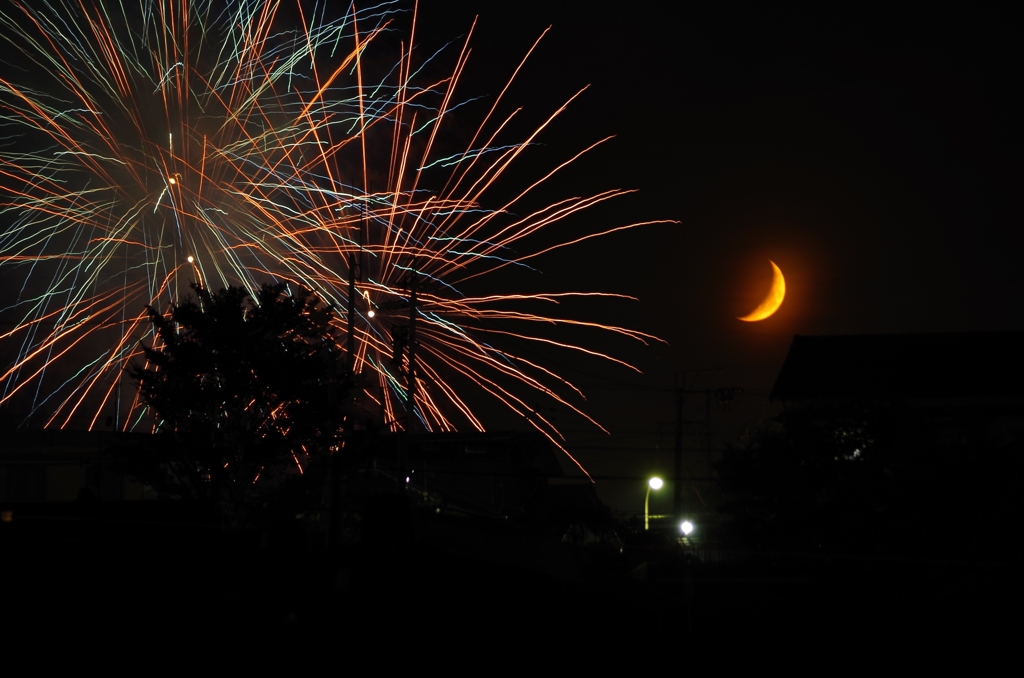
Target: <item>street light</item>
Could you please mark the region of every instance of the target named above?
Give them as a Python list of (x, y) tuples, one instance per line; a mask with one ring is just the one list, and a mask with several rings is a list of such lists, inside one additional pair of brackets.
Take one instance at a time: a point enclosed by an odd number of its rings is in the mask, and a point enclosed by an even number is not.
[(680, 526), (681, 531), (684, 536), (689, 536), (694, 529), (694, 525), (688, 520), (684, 520)]
[(663, 486), (663, 481), (657, 477), (652, 477), (648, 482), (648, 486), (645, 497), (645, 531), (649, 530), (649, 500), (651, 489), (660, 490)]

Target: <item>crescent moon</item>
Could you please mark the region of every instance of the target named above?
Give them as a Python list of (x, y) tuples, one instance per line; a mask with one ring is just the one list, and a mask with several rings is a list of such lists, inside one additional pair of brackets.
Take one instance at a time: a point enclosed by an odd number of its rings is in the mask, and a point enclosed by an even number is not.
[(773, 278), (770, 290), (766, 296), (756, 308), (747, 315), (737, 319), (748, 322), (760, 321), (769, 317), (776, 312), (781, 305), (784, 298), (786, 289), (785, 280), (781, 271), (775, 263), (770, 261), (773, 271)]

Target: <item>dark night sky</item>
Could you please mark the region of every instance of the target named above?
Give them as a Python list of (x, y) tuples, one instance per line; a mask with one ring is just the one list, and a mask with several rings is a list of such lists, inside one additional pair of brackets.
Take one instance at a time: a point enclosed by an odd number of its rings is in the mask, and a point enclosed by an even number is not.
[[(570, 443), (595, 475), (641, 475), (665, 468), (674, 414), (671, 391), (679, 370), (719, 369), (695, 381), (694, 388), (744, 387), (741, 406), (712, 415), (722, 422), (716, 429), (727, 440), (766, 412), (764, 402), (793, 335), (1024, 329), (1021, 312), (1020, 154), (1013, 93), (1020, 56), (1006, 17), (970, 12), (894, 14), (853, 9), (818, 14), (725, 6), (664, 12), (660, 3), (633, 2), (604, 12), (585, 2), (521, 2), (502, 6), (422, 2), (422, 35), (455, 35), (480, 14), (468, 87), (488, 88), (548, 25), (553, 25), (514, 93), (527, 109), (550, 110), (584, 84), (592, 85), (544, 140), (554, 158), (611, 133), (618, 136), (570, 175), (560, 187), (638, 187), (638, 192), (568, 228), (594, 229), (642, 219), (669, 218), (682, 223), (613, 235), (543, 265), (549, 281), (569, 287), (625, 292), (641, 298), (638, 304), (608, 304), (587, 309), (602, 319), (650, 332), (669, 342), (642, 350), (612, 341), (610, 347), (645, 373), (565, 364), (565, 373), (590, 389), (592, 412), (616, 434), (599, 441), (571, 422)], [(755, 307), (770, 281), (769, 258), (781, 267), (789, 284), (785, 303), (775, 317), (751, 325), (734, 319)], [(609, 502), (635, 511), (643, 493), (627, 491), (635, 482), (601, 492)], [(704, 417), (703, 396), (688, 399), (687, 419)]]
[[(553, 242), (635, 221), (670, 218), (680, 224), (651, 226), (594, 240), (537, 261), (544, 274), (494, 279), (508, 291), (600, 290), (635, 295), (640, 301), (579, 304), (565, 312), (649, 332), (668, 342), (650, 346), (588, 335), (579, 340), (637, 365), (643, 373), (518, 346), (574, 381), (591, 396), (586, 409), (614, 433), (600, 438), (579, 418), (554, 412), (573, 452), (597, 476), (637, 476), (669, 471), (674, 415), (672, 390), (681, 372), (688, 386), (701, 369), (693, 388), (741, 387), (745, 392), (732, 410), (712, 409), (717, 443), (732, 439), (766, 413), (766, 398), (793, 335), (1023, 329), (1021, 269), (1019, 116), (1011, 104), (1022, 57), (1008, 17), (973, 9), (943, 14), (829, 8), (818, 13), (727, 5), (664, 11), (665, 4), (639, 1), (622, 4), (524, 0), (513, 3), (421, 1), (417, 36), (421, 55), (464, 33), (480, 14), (462, 94), (494, 96), (536, 37), (553, 26), (508, 96), (509, 105), (523, 105), (522, 120), (539, 122), (585, 84), (591, 86), (541, 138), (509, 179), (518, 186), (604, 136), (617, 136), (548, 184), (540, 197), (550, 200), (619, 187), (640, 191), (568, 221), (535, 243)], [(735, 320), (758, 304), (770, 281), (770, 258), (787, 276), (787, 299), (775, 317), (752, 325)], [(643, 501), (635, 479), (601, 484), (607, 502), (633, 512)], [(704, 419), (704, 398), (696, 395), (687, 401), (686, 419)], [(467, 126), (488, 100), (466, 107)], [(695, 434), (688, 437), (690, 447), (703, 446)]]

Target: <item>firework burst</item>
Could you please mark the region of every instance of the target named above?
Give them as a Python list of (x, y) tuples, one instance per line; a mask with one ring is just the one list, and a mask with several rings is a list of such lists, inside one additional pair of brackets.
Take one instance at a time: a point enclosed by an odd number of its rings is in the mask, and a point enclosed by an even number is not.
[[(457, 85), (468, 58), (469, 37), (451, 46), (454, 67), (433, 82), (408, 41), (394, 39), (393, 26), (406, 10), (387, 2), (330, 18), (300, 2), (287, 7), (294, 20), (282, 21), (281, 2), (144, 0), (135, 8), (85, 0), (52, 2), (43, 10), (17, 0), (0, 14), (0, 27), (17, 61), (0, 80), (0, 201), (0, 278), (7, 289), (0, 336), (9, 361), (0, 375), (2, 403), (15, 403), (45, 426), (96, 425), (109, 416), (120, 430), (147, 425), (144, 408), (121, 375), (149, 330), (145, 306), (167, 307), (197, 281), (211, 288), (241, 284), (253, 291), (268, 279), (307, 287), (339, 310), (339, 330), (352, 336), (349, 361), (367, 377), (365, 394), (392, 427), (415, 425), (431, 431), (484, 427), (468, 395), (451, 378), (466, 380), (522, 416), (531, 414), (525, 395), (538, 392), (579, 412), (579, 391), (549, 368), (498, 347), (509, 335), (622, 362), (586, 347), (538, 336), (528, 328), (538, 323), (587, 326), (643, 341), (653, 338), (633, 330), (512, 309), (521, 302), (549, 305), (582, 293), (474, 296), (460, 293), (466, 282), (580, 240), (531, 250), (524, 241), (568, 216), (625, 193), (619, 189), (566, 199), (517, 215), (526, 197), (585, 149), (499, 204), (488, 206), (487, 191), (565, 107), (513, 144), (502, 139), (511, 115), (501, 113), (506, 84), (459, 151), (441, 141), (458, 105)], [(560, 447), (558, 431), (541, 417), (529, 421)], [(387, 58), (372, 56), (377, 49), (395, 49)]]

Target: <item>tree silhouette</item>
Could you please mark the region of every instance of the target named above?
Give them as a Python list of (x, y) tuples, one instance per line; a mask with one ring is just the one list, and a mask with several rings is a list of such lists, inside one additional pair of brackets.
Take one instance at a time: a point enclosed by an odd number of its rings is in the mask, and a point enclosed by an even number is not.
[[(846, 403), (829, 408), (787, 410), (754, 436), (748, 449), (728, 450), (716, 467), (721, 488), (732, 498), (722, 509), (733, 515), (752, 540), (763, 548), (945, 557), (955, 550), (983, 549), (987, 553), (1021, 553), (1014, 534), (1023, 511), (1018, 487), (1024, 461), (1019, 433), (999, 442), (987, 434), (995, 415), (988, 409), (942, 412), (916, 409), (903, 404), (871, 407)], [(955, 427), (964, 434), (956, 439), (940, 439), (936, 433), (944, 427)]]
[(128, 368), (154, 418), (154, 445), (136, 460), (135, 475), (166, 493), (232, 504), (246, 500), (254, 489), (279, 487), (286, 476), (322, 470), (331, 449), (339, 445), (344, 419), (339, 410), (349, 382), (340, 361), (339, 345), (331, 329), (332, 311), (309, 292), (290, 290), (284, 285), (263, 285), (251, 302), (244, 288), (230, 287), (213, 294), (199, 284), (191, 285), (196, 296), (172, 305), (166, 313), (147, 307), (155, 336), (151, 346), (142, 345), (146, 360)]
[(806, 550), (862, 550), (865, 538), (878, 536), (876, 518), (891, 503), (888, 465), (892, 465), (884, 429), (865, 412), (852, 409), (826, 415), (787, 411), (757, 431), (747, 449), (727, 450), (716, 466), (720, 486), (732, 499), (721, 508), (739, 519), (740, 525), (763, 547)]

